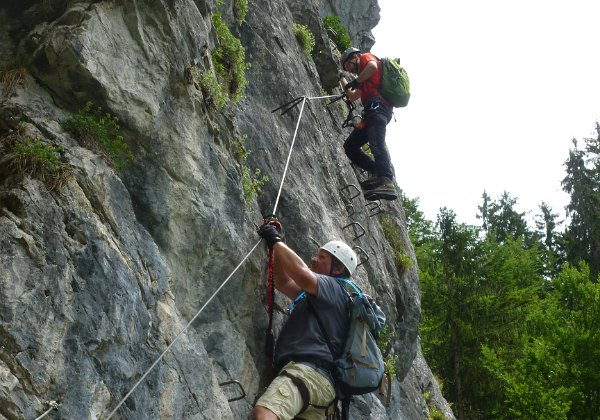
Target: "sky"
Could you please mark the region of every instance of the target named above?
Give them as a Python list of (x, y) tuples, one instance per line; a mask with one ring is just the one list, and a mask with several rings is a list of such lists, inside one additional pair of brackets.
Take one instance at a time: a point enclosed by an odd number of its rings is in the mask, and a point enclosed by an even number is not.
[(600, 122), (600, 39), (598, 35), (600, 4), (599, 0), (379, 0), (381, 20), (373, 32), (376, 42), (371, 51), (378, 56), (399, 57), (410, 78), (411, 98), (408, 106), (395, 111), (396, 120), (389, 124), (386, 140), (396, 172), (396, 182), (409, 198), (419, 198), (420, 208), (429, 220), (435, 221), (441, 207), (453, 209), (459, 222), (475, 225), (482, 223), (476, 218), (483, 191), (496, 201), (505, 190), (518, 200), (516, 210), (528, 213), (528, 221), (540, 213), (539, 206), (544, 200), (562, 220), (570, 197), (562, 191), (561, 182), (566, 175), (564, 164), (573, 146), (572, 139), (594, 137), (596, 120)]

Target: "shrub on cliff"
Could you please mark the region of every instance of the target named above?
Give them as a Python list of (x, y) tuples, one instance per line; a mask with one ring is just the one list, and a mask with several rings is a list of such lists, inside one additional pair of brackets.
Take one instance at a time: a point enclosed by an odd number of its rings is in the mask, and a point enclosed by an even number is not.
[(315, 39), (309, 28), (305, 25), (293, 23), (293, 32), (307, 58), (310, 58), (313, 49), (315, 45)]
[(41, 138), (35, 138), (28, 135), (19, 127), (16, 131), (11, 133), (0, 140), (0, 166), (5, 174), (11, 173), (23, 176), (27, 175), (40, 180), (45, 183), (49, 190), (53, 190), (62, 186), (72, 173), (72, 167), (61, 159), (62, 147), (50, 143), (46, 140)]
[(100, 106), (93, 110), (93, 103), (87, 102), (83, 108), (79, 110), (76, 114), (62, 122), (63, 128), (72, 133), (81, 144), (88, 147), (97, 147), (106, 154), (110, 161), (114, 164), (117, 171), (120, 171), (124, 165), (133, 159), (133, 154), (125, 142), (121, 132), (121, 128), (118, 122), (118, 118), (108, 113), (104, 113)]
[(227, 88), (226, 90), (232, 103), (236, 103), (243, 98), (247, 82), (245, 75), (246, 64), (245, 59), (245, 50), (240, 40), (233, 35), (225, 22), (223, 21), (220, 13), (215, 13), (212, 17), (212, 21), (218, 40), (218, 45), (212, 53), (213, 63), (216, 71)]
[(346, 28), (341, 24), (339, 16), (334, 15), (330, 15), (323, 18), (323, 23), (328, 34), (335, 44), (337, 48), (340, 52), (352, 47), (352, 42), (350, 37)]

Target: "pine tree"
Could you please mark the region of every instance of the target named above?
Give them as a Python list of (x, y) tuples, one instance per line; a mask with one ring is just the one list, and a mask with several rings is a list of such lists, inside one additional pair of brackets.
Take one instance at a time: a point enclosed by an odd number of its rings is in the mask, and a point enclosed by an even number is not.
[(535, 222), (543, 252), (542, 257), (544, 264), (544, 275), (548, 278), (555, 276), (559, 272), (561, 265), (565, 262), (563, 238), (563, 235), (557, 232), (558, 227), (564, 222), (558, 220), (558, 214), (553, 212), (552, 208), (543, 201), (539, 207), (541, 214), (536, 215)]
[(600, 124), (596, 123), (597, 137), (584, 139), (584, 148), (579, 150), (577, 140), (573, 139), (574, 149), (570, 150), (569, 157), (565, 163), (567, 175), (562, 182), (563, 190), (570, 194), (570, 202), (567, 207), (567, 211), (570, 221), (565, 233), (565, 245), (568, 262), (577, 265), (585, 261), (590, 267), (590, 278), (595, 280), (600, 272)]
[(477, 217), (482, 219), (484, 230), (489, 235), (493, 235), (500, 244), (508, 239), (514, 240), (521, 237), (525, 238), (527, 244), (531, 245), (534, 234), (529, 231), (525, 217), (525, 213), (519, 213), (514, 209), (519, 199), (512, 197), (506, 190), (497, 201), (493, 200), (484, 192), (483, 197), (484, 202), (478, 207), (481, 214)]

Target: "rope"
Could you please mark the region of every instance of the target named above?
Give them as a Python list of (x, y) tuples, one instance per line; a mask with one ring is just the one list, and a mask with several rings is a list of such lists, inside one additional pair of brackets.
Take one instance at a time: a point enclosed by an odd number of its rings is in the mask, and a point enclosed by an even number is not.
[(276, 210), (278, 206), (281, 193), (283, 185), (287, 172), (292, 153), (296, 138), (299, 126), (302, 116), (305, 104), (307, 100), (338, 98), (341, 95), (327, 95), (329, 96), (307, 97), (303, 97), (299, 116), (296, 125), (290, 148), (284, 169), (278, 193), (276, 198), (275, 203), (273, 210), (270, 214), (276, 214)]
[(269, 256), (268, 275), (266, 287), (267, 289), (267, 306), (269, 319), (267, 328), (265, 332), (266, 337), (265, 344), (265, 351), (267, 358), (267, 373), (269, 381), (273, 378), (274, 368), (274, 336), (272, 328), (273, 322), (275, 292), (275, 288), (273, 275), (274, 265), (274, 252), (273, 247), (269, 247)]
[(283, 185), (287, 172), (293, 149), (297, 134), (300, 121), (301, 120), (306, 100), (311, 98), (303, 97), (301, 109), (295, 129), (292, 141), (284, 169), (278, 193), (276, 199), (272, 214), (276, 214), (276, 210), (278, 206), (279, 201)]
[[(112, 412), (108, 415), (107, 420), (111, 418), (140, 384), (160, 361), (171, 348), (179, 338), (192, 324), (209, 303), (210, 303), (235, 273), (254, 251), (262, 241), (262, 238), (253, 247), (213, 294), (179, 333), (175, 337), (172, 341), (125, 396), (119, 402)], [(276, 214), (277, 209), (283, 186), (284, 181), (288, 170), (293, 149), (297, 135), (305, 104), (307, 100), (322, 99), (329, 99), (340, 95), (329, 95), (331, 96), (309, 97), (303, 97), (300, 112), (287, 158), (272, 214)]]
[(157, 359), (137, 382), (130, 391), (126, 394), (109, 415), (106, 419), (110, 419), (127, 399), (158, 363), (171, 348), (182, 334), (190, 327), (204, 309), (220, 291), (245, 261), (254, 251), (262, 241), (261, 238), (254, 246), (219, 287), (188, 323), (175, 337), (172, 341)]
[(317, 97), (310, 97), (306, 98), (309, 100), (322, 99), (329, 99), (338, 98), (341, 96), (338, 94), (336, 95), (321, 96)]
[(52, 410), (57, 409), (60, 405), (60, 403), (56, 401), (52, 401), (48, 402), (48, 403), (50, 407), (42, 414), (34, 420), (39, 420), (43, 418), (49, 414)]

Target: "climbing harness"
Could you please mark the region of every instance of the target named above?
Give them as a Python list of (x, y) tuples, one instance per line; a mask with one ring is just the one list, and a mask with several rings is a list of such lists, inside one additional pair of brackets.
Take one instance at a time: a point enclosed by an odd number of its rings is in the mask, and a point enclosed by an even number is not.
[[(229, 275), (197, 312), (194, 316), (176, 335), (171, 342), (134, 385), (126, 395), (120, 400), (116, 406), (107, 417), (107, 420), (111, 418), (141, 383), (161, 360), (183, 334), (194, 322), (208, 305), (223, 288), (243, 264), (257, 248), (262, 241), (261, 238), (251, 249)], [(299, 126), (302, 116), (306, 100), (329, 99), (337, 97), (339, 95), (328, 95), (330, 96), (308, 97), (305, 96), (297, 98), (287, 103), (272, 112), (274, 112), (285, 107), (284, 114), (301, 103), (300, 113), (296, 125), (283, 173), (273, 210), (270, 214), (276, 214), (277, 209), (283, 186), (288, 169)]]
[(348, 110), (348, 113), (343, 123), (342, 124), (342, 128), (353, 127), (359, 129), (364, 128), (364, 122), (360, 114), (356, 110), (354, 103), (348, 99), (347, 95), (344, 92), (343, 94), (334, 96), (334, 98), (325, 106), (329, 106), (334, 103), (340, 100), (343, 100)]
[(310, 405), (317, 409), (322, 409), (326, 410), (335, 402), (335, 398), (328, 406), (323, 406), (310, 403), (310, 393), (304, 381), (284, 370), (281, 373), (282, 376), (289, 378), (299, 391), (303, 405), (301, 409), (297, 414), (298, 415), (302, 414)]

